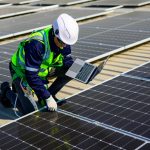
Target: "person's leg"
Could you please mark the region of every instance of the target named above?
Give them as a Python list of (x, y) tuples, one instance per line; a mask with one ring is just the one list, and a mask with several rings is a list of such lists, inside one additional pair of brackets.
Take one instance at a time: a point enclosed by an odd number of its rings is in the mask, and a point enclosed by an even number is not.
[[(21, 81), (21, 80), (22, 79), (18, 78), (13, 81), (13, 82), (16, 92), (18, 95), (17, 103), (15, 104), (17, 104), (17, 108), (20, 109), (21, 107), (21, 110), (20, 110), (23, 114), (27, 114), (37, 109), (38, 108), (35, 101), (30, 97), (26, 97), (26, 96), (22, 89), (20, 85)], [(15, 103), (13, 98), (11, 101), (13, 104)], [(8, 96), (8, 91), (6, 94), (7, 98)], [(10, 96), (9, 97), (10, 99)]]
[(57, 68), (55, 72), (55, 76), (58, 77), (56, 79), (48, 89), (51, 94), (52, 94), (55, 99), (57, 99), (55, 96), (64, 86), (65, 85), (71, 80), (71, 78), (65, 75), (65, 74), (68, 69), (69, 68), (63, 68), (65, 67), (61, 68)]

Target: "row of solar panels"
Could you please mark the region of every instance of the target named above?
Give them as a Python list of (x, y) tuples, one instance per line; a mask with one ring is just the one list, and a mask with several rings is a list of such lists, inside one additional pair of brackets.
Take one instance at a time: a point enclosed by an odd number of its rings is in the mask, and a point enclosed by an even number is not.
[(39, 3), (37, 4), (44, 2), (45, 4), (45, 2), (49, 4), (50, 5), (55, 5), (53, 4), (62, 5), (70, 5), (77, 4), (85, 2), (91, 1), (93, 0), (75, 0), (77, 1), (73, 0), (60, 0), (62, 1), (58, 0), (50, 0), (52, 1), (46, 0), (1, 0), (0, 3), (0, 5), (10, 4), (13, 5), (19, 5), (28, 4), (32, 3), (30, 4)]
[[(80, 33), (78, 43), (73, 46), (72, 47), (72, 54), (74, 58), (80, 58), (87, 61), (93, 61), (104, 57), (120, 51), (124, 50), (128, 48), (139, 44), (150, 40), (150, 28), (149, 24), (150, 14), (149, 12), (139, 11), (135, 12), (133, 12), (126, 14), (113, 17), (94, 22), (81, 25), (80, 26)], [(0, 48), (1, 52), (0, 61), (0, 67), (4, 74), (0, 74), (1, 79), (0, 80), (1, 82), (10, 79), (9, 75), (8, 66), (7, 62), (8, 63), (11, 56), (17, 48), (18, 42), (20, 41), (14, 42), (7, 44), (1, 45)], [(18, 30), (25, 29), (24, 22), (20, 22), (20, 24), (16, 25), (14, 24), (15, 29)], [(31, 26), (25, 26), (29, 29), (34, 27), (33, 22), (36, 23), (36, 17), (34, 17), (34, 20), (29, 19), (29, 15), (25, 20), (28, 18), (31, 22), (27, 24)], [(75, 16), (80, 16), (81, 11), (77, 14), (74, 10), (70, 10), (70, 12), (69, 13)], [(3, 28), (4, 30), (5, 26), (10, 32), (9, 28), (7, 28), (9, 26), (12, 31), (12, 23), (11, 25), (5, 22), (6, 24)], [(44, 23), (48, 23), (47, 18)], [(86, 14), (88, 12), (82, 11)], [(40, 22), (43, 23), (41, 19), (40, 18)], [(35, 25), (39, 26), (39, 23)], [(17, 26), (23, 27), (19, 29), (20, 28)], [(47, 17), (47, 13), (43, 13), (46, 14)], [(62, 12), (57, 12), (60, 13)]]
[[(1, 0), (0, 3), (1, 4), (11, 4), (11, 5), (15, 4), (19, 5), (32, 3), (30, 4), (33, 5), (71, 5), (83, 3), (93, 1), (91, 0), (75, 0), (77, 1), (73, 0), (50, 0), (52, 1), (48, 0)], [(150, 3), (150, 1), (148, 0), (131, 0), (133, 1), (129, 0), (92, 0), (94, 1), (90, 3), (85, 5), (86, 6), (111, 6), (115, 5), (130, 6), (140, 6), (145, 5)]]
[[(28, 5), (19, 6), (9, 5), (4, 5), (8, 7), (2, 7), (3, 5), (0, 7), (0, 18), (6, 18), (19, 15), (23, 15), (31, 13), (33, 13), (44, 10), (55, 8), (61, 6), (59, 5), (64, 5), (66, 2), (66, 5), (77, 4), (79, 3), (90, 2), (85, 4), (80, 5), (80, 7), (89, 7), (98, 6), (96, 7), (103, 5), (103, 3), (108, 3), (107, 6), (111, 7), (108, 9), (108, 8), (105, 10), (115, 9), (122, 7), (123, 6), (119, 3), (126, 3), (125, 2), (129, 5), (133, 4), (138, 6), (139, 5), (146, 4), (150, 3), (150, 1), (146, 1), (146, 0), (143, 2), (143, 0), (126, 1), (122, 0), (118, 1), (114, 1), (110, 0), (106, 1), (100, 1), (88, 2), (92, 0), (80, 0), (76, 1), (66, 0), (62, 1), (58, 0), (51, 1), (47, 0), (34, 0), (20, 1), (14, 0), (16, 1), (4, 1), (9, 3), (10, 2), (18, 4), (25, 3), (32, 3)], [(0, 5), (3, 4), (3, 1), (0, 1)], [(113, 5), (114, 2), (118, 3)]]
[[(44, 112), (39, 112), (33, 113), (11, 123), (1, 128), (0, 129), (0, 148), (5, 149), (42, 149), (53, 149), (57, 150), (66, 149), (83, 149), (94, 150), (92, 149), (101, 150), (109, 150), (111, 149), (116, 150), (121, 149), (134, 150), (132, 149), (141, 150), (148, 150), (150, 146), (150, 114), (149, 116), (150, 108), (150, 97), (149, 93), (150, 89), (150, 85), (147, 80), (150, 76), (150, 61), (144, 65), (134, 70), (128, 72), (103, 83), (93, 87), (69, 98), (67, 104), (63, 105), (59, 111), (54, 113)], [(128, 76), (132, 74), (132, 77)]]

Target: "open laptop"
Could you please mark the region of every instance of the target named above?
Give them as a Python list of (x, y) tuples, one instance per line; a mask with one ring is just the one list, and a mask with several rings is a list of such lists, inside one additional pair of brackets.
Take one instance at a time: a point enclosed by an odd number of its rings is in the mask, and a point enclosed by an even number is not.
[(97, 66), (93, 65), (94, 64), (89, 63), (77, 58), (72, 65), (68, 70), (66, 73), (66, 75), (70, 77), (79, 81), (87, 84), (88, 83), (92, 80), (93, 80), (94, 77), (101, 72), (109, 57), (108, 57)]

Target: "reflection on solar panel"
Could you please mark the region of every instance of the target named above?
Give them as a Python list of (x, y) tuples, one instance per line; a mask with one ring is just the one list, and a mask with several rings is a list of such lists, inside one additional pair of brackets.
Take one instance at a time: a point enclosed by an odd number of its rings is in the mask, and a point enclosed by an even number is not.
[(113, 149), (135, 149), (143, 145), (145, 145), (145, 141), (140, 140), (133, 137), (110, 130), (103, 127), (98, 126), (76, 118), (65, 115), (61, 113), (51, 113), (47, 112), (44, 113), (38, 112), (21, 119), (1, 128), (0, 129), (0, 149), (8, 149), (10, 148), (15, 150), (18, 149), (39, 149), (37, 148), (46, 149), (62, 150), (67, 149), (86, 149), (90, 150), (97, 149), (95, 150), (102, 149), (108, 150)]
[(70, 8), (72, 9), (66, 8), (58, 8), (60, 9), (47, 10), (47, 12), (41, 12), (28, 15), (24, 16), (20, 16), (6, 19), (5, 20), (1, 20), (0, 23), (1, 28), (0, 35), (1, 35), (0, 38), (1, 39), (8, 37), (9, 37), (23, 33), (28, 33), (32, 31), (33, 31), (33, 29), (48, 25), (52, 23), (54, 19), (55, 19), (62, 13), (67, 13), (74, 17), (75, 18), (81, 19), (86, 18), (93, 16), (98, 16), (103, 15), (109, 13), (104, 11), (100, 11), (95, 9), (91, 10), (91, 9)]
[(150, 3), (150, 1), (148, 0), (99, 0), (101, 1), (96, 1), (86, 5), (87, 6), (115, 6), (119, 5), (128, 6), (133, 6), (137, 7), (138, 6), (142, 6)]
[(75, 0), (77, 1), (73, 0), (40, 0), (38, 1), (30, 4), (33, 5), (38, 5), (36, 6), (42, 5), (40, 6), (51, 5), (55, 4), (62, 5), (71, 5), (75, 4), (84, 3), (89, 1), (93, 1), (91, 0)]

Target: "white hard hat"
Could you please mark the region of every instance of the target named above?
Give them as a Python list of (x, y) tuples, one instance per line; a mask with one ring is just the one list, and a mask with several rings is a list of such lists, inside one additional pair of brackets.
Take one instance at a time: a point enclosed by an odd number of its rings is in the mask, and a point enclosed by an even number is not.
[(75, 44), (77, 42), (78, 38), (79, 31), (79, 27), (75, 19), (70, 16), (67, 14), (61, 14), (53, 23), (53, 27), (55, 36), (57, 37), (66, 44), (71, 45)]

